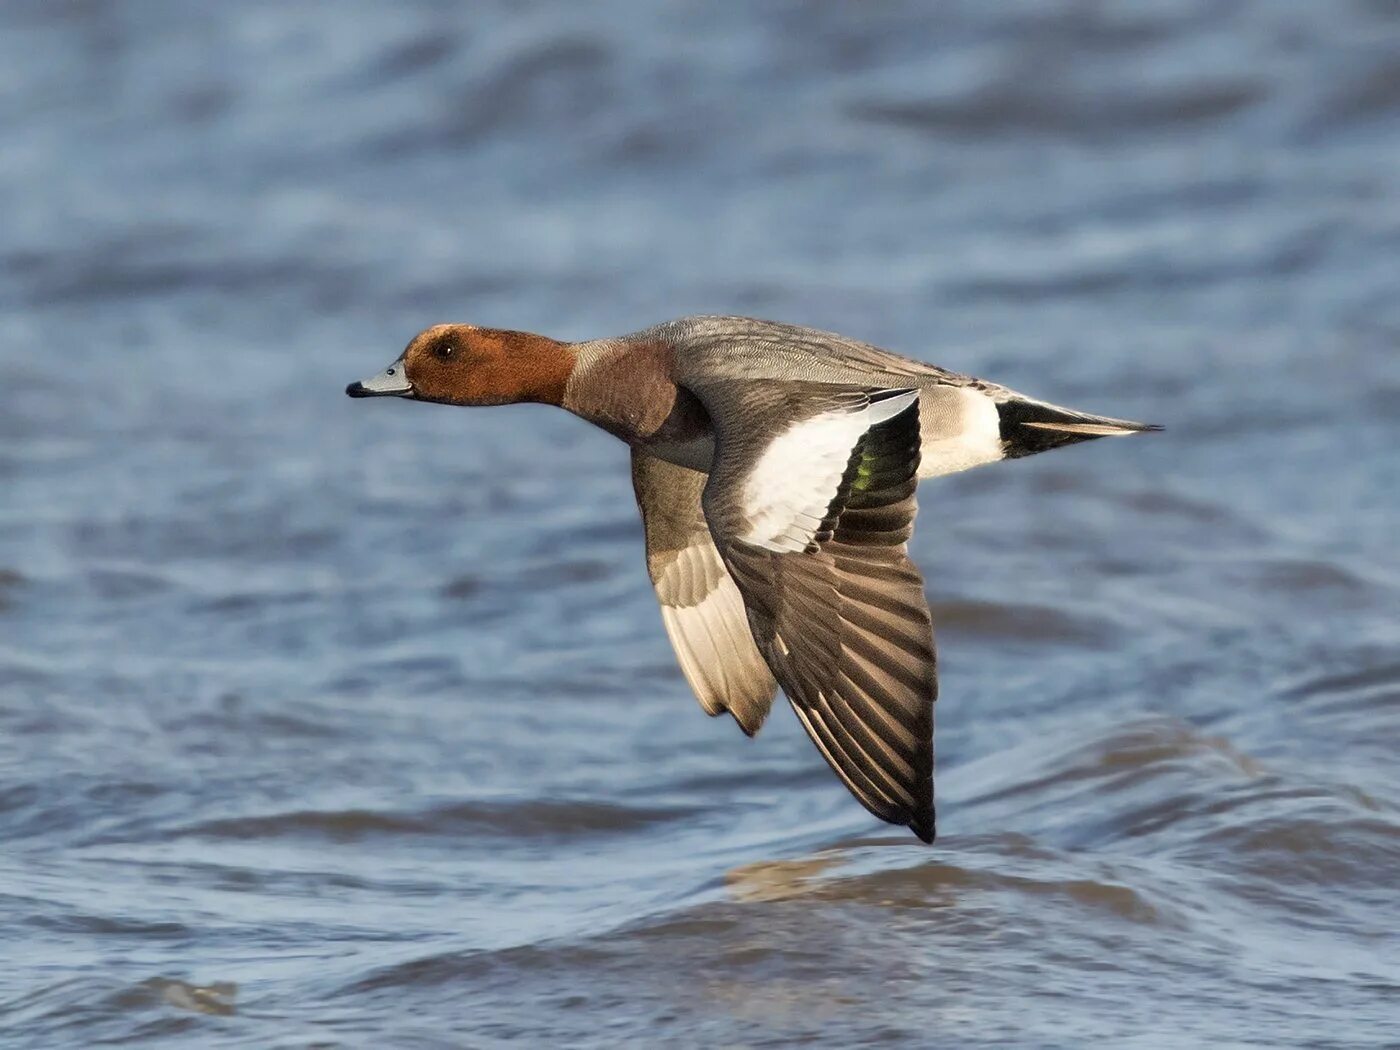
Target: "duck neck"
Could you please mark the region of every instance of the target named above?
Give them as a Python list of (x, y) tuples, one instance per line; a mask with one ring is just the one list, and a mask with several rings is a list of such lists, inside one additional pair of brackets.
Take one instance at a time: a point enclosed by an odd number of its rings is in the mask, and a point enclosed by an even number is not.
[(518, 394), (513, 400), (524, 402), (564, 405), (570, 379), (576, 367), (574, 345), (532, 333), (514, 332), (508, 334), (512, 343), (510, 359), (512, 363), (513, 380), (518, 386)]
[(610, 339), (571, 344), (575, 364), (564, 396), (563, 407), (633, 445), (644, 445), (663, 438), (678, 423), (677, 414), (688, 414), (694, 399), (675, 384), (671, 377), (673, 350), (665, 343), (618, 339)]

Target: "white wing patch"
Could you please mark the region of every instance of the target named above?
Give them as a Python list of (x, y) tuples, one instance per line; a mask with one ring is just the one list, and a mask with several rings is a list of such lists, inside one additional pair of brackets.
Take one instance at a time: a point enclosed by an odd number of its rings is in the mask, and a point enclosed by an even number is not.
[(777, 436), (763, 452), (745, 480), (741, 493), (741, 507), (749, 528), (738, 537), (745, 542), (776, 552), (802, 552), (811, 544), (838, 489), (856, 444), (869, 428), (890, 419), (914, 404), (920, 392), (912, 389), (853, 409), (842, 408), (828, 411), (799, 422)]

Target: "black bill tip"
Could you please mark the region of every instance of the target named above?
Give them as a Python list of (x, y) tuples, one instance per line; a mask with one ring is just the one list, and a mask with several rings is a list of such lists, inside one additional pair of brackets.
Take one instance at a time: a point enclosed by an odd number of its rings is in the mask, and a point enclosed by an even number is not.
[(364, 387), (363, 383), (359, 381), (355, 381), (346, 386), (345, 393), (352, 398), (360, 398), (372, 396), (371, 392)]

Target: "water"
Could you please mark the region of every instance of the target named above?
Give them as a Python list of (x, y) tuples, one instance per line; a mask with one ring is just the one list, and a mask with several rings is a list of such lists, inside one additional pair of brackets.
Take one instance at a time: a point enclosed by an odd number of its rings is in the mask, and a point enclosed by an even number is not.
[[(183, 4), (13, 1), (0, 18), (0, 919), (0, 1021), (6, 1046), (360, 1047), (694, 1045), (1373, 1046), (1400, 1039), (1400, 776), (1400, 456), (1400, 9), (1388, 2), (803, 4)], [(925, 570), (944, 663), (939, 723), (940, 842), (931, 849), (866, 817), (782, 709), (755, 741), (699, 711), (675, 667), (648, 587), (622, 446), (561, 413), (529, 407), (477, 411), (345, 399), (344, 384), (383, 366), (423, 324), (454, 319), (583, 339), (693, 312), (740, 312), (829, 327), (1076, 407), (1167, 424), (1166, 434), (1077, 447), (924, 485), (914, 555)]]

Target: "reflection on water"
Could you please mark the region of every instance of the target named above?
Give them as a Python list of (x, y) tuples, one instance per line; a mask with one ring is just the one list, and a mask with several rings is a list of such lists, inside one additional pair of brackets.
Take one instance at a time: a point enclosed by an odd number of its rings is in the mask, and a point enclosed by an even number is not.
[(233, 1001), (236, 996), (236, 986), (231, 983), (223, 982), (201, 987), (178, 980), (153, 978), (143, 983), (144, 987), (158, 994), (163, 1001), (176, 1008), (201, 1013), (225, 1016), (235, 1013)]
[(840, 854), (833, 851), (822, 851), (814, 856), (793, 860), (774, 860), (753, 862), (736, 867), (725, 874), (725, 885), (736, 901), (758, 903), (789, 899), (818, 892), (820, 885), (815, 878), (837, 867), (840, 861)]
[[(0, 306), (0, 900), (9, 941), (0, 997), (7, 1046), (542, 1045), (1378, 1045), (1394, 1038), (1400, 966), (1393, 885), (1400, 854), (1400, 575), (1395, 566), (1400, 429), (1400, 12), (1385, 3), (972, 4), (774, 5), (361, 4), (71, 5), (19, 2), (0, 10)], [(457, 320), (591, 338), (694, 312), (741, 312), (833, 328), (1068, 404), (1168, 425), (1154, 440), (1074, 448), (925, 485), (913, 552), (925, 571), (941, 649), (939, 843), (932, 850), (867, 818), (781, 710), (755, 741), (699, 711), (674, 666), (646, 578), (622, 447), (557, 412), (349, 402), (340, 392), (432, 321)]]

